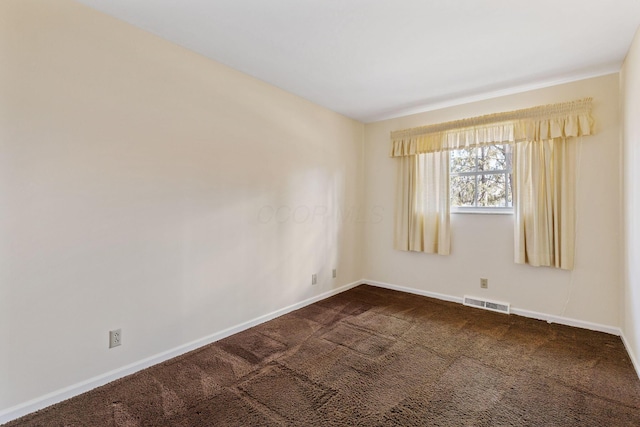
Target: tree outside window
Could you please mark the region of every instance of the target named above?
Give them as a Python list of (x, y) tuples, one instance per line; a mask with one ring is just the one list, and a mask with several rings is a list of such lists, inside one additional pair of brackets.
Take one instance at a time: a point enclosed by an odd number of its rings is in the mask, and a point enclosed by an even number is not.
[(450, 198), (452, 210), (456, 211), (475, 210), (512, 210), (511, 149), (510, 145), (492, 145), (468, 149), (454, 150), (450, 152)]

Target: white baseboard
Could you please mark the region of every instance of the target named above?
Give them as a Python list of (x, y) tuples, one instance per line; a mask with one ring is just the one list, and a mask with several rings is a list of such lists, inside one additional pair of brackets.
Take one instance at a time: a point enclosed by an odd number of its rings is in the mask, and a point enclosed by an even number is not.
[(620, 328), (576, 319), (553, 315), (527, 310), (515, 308), (511, 307), (511, 312), (521, 316), (546, 321), (549, 323), (556, 323), (569, 326), (606, 333), (618, 336), (620, 336), (621, 332)]
[(201, 347), (288, 313), (355, 287), (363, 283), (362, 281), (356, 281), (278, 310), (185, 344), (111, 371), (55, 391), (7, 409), (0, 411), (0, 425), (20, 417), (73, 397), (108, 383)]
[(462, 304), (463, 298), (444, 294), (436, 293), (418, 289), (407, 287), (381, 282), (370, 280), (362, 280), (361, 283), (383, 288), (414, 294), (424, 296), (431, 297), (436, 299), (459, 303)]
[[(511, 305), (511, 312), (517, 315), (546, 321), (550, 323), (555, 323), (587, 329), (611, 334), (621, 336), (620, 328), (611, 326), (603, 325), (585, 321), (526, 310), (515, 308)], [(452, 302), (462, 303), (464, 298), (455, 296), (426, 291), (372, 280), (362, 280), (362, 284), (369, 284), (375, 286), (429, 297)]]
[[(144, 359), (76, 384), (64, 388), (7, 409), (0, 411), (0, 425), (7, 422), (83, 393), (113, 381), (219, 340), (316, 302), (363, 284), (409, 293), (462, 304), (464, 298), (371, 280), (360, 280), (340, 287), (237, 325)], [(511, 307), (512, 313), (522, 316), (580, 328), (603, 332), (620, 336), (624, 344), (638, 376), (640, 377), (640, 365), (620, 328), (526, 310)]]
[(625, 336), (624, 332), (621, 332), (620, 336), (629, 356), (637, 374), (640, 380), (640, 363), (637, 358), (634, 352), (628, 342)]
[[(559, 316), (511, 307), (511, 313), (525, 317), (546, 321), (550, 323), (554, 323), (586, 329), (610, 334), (620, 336), (622, 341), (631, 360), (638, 377), (640, 378), (640, 362), (636, 357), (621, 329), (617, 327), (605, 325)], [(383, 288), (409, 293), (462, 304), (464, 298), (432, 292), (371, 280), (362, 280), (361, 283)]]

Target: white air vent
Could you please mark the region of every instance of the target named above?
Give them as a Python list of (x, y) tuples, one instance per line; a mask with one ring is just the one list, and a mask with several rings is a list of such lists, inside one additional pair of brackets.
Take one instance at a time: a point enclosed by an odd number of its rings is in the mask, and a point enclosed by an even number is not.
[(510, 313), (510, 304), (508, 303), (499, 302), (482, 299), (474, 297), (464, 296), (463, 305), (475, 307), (497, 312), (508, 314)]

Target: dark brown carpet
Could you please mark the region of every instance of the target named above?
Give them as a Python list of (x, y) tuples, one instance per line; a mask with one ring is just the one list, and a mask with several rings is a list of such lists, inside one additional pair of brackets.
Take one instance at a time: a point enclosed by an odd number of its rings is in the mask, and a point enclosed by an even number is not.
[(611, 335), (537, 321), (513, 315), (505, 315), (370, 286), (361, 286), (261, 325), (12, 422), (8, 426), (446, 426), (640, 426), (640, 382), (619, 338)]

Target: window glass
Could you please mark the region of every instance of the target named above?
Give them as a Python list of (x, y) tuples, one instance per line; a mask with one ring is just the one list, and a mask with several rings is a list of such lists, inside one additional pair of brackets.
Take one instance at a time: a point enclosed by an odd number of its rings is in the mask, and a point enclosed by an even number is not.
[(470, 149), (464, 149), (451, 151), (450, 158), (450, 198), (452, 210), (479, 210), (510, 210), (512, 206), (511, 159), (511, 147), (507, 145), (493, 145)]
[(457, 150), (451, 151), (450, 172), (452, 173), (467, 172), (471, 172), (476, 170), (476, 161), (475, 150), (464, 150)]

